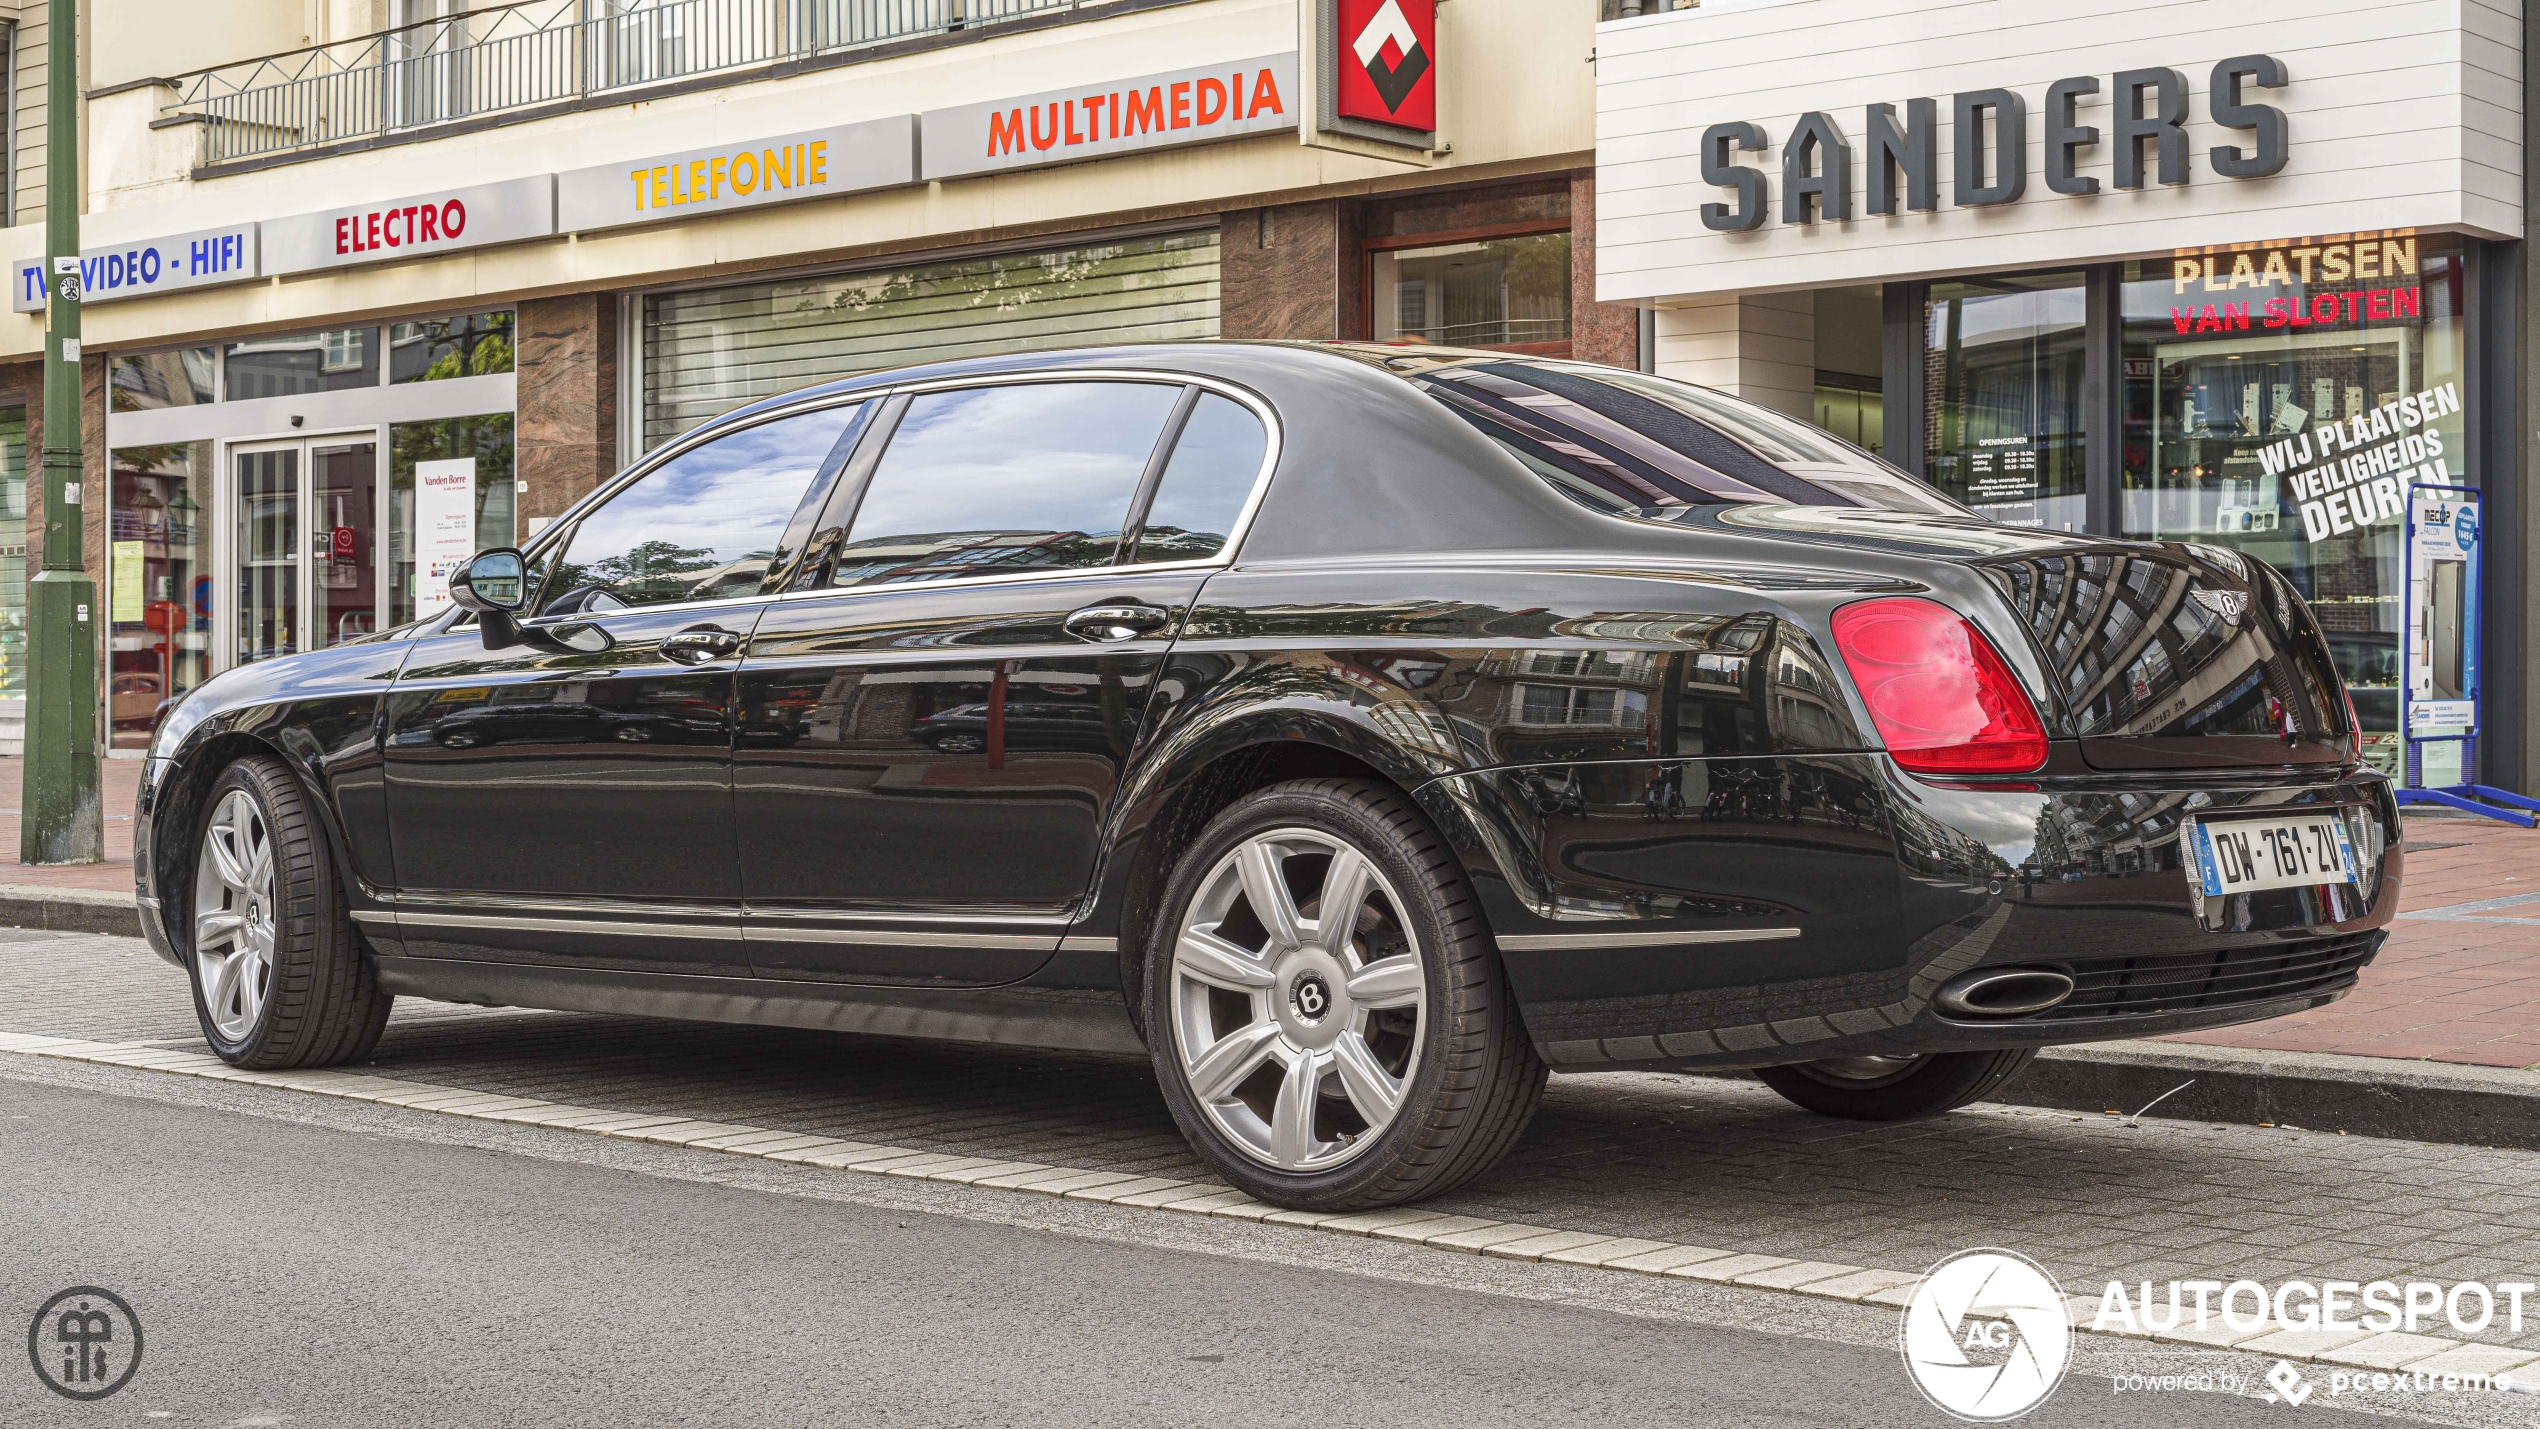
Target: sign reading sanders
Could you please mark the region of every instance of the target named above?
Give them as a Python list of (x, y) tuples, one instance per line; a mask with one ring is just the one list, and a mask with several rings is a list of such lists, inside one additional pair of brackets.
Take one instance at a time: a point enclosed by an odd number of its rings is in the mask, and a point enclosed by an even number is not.
[[(258, 227), (252, 222), (174, 236), (86, 249), (81, 253), (80, 301), (94, 303), (235, 282), (259, 276)], [(13, 264), (12, 310), (21, 313), (42, 311), (49, 295), (42, 258), (23, 258)]]

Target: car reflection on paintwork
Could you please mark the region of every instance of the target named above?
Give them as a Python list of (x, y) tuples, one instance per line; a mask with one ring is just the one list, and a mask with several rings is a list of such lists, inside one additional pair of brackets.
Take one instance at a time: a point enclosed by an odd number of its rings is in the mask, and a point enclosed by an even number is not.
[[(1003, 717), (1002, 739), (1005, 749), (1016, 751), (1078, 750), (1103, 754), (1113, 753), (1111, 726), (1100, 706), (1036, 701), (1007, 702)], [(912, 727), (913, 736), (942, 754), (976, 753), (989, 748), (989, 703), (977, 702), (957, 706), (920, 719)]]

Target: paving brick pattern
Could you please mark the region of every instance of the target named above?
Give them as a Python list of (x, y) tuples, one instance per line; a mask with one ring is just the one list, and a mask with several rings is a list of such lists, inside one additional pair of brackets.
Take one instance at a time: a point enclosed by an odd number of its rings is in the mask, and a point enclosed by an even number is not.
[[(2095, 1290), (2106, 1278), (2540, 1280), (2540, 1154), (2152, 1120), (2130, 1129), (2104, 1117), (1989, 1106), (1920, 1125), (1870, 1128), (1805, 1116), (1753, 1083), (1635, 1073), (1556, 1078), (1530, 1134), (1497, 1171), (1428, 1210), (1527, 1226), (1733, 1249), (1767, 1271), (1787, 1260), (1917, 1271), (1950, 1252), (1982, 1243), (2016, 1248), (2043, 1260), (2071, 1290)], [(1142, 1061), (636, 1019), (415, 1005), (407, 1001), (366, 1072), (457, 1089), (872, 1142), (953, 1156), (1038, 1163), (1128, 1176), (1209, 1179), (1173, 1128)], [(200, 1048), (182, 978), (131, 940), (0, 932), (0, 1030)], [(2540, 1314), (2515, 1337), (2500, 1325), (2480, 1338), (2540, 1348)]]
[[(2540, 830), (2521, 829), (2470, 816), (2408, 814), (2410, 847), (2400, 916), (2383, 951), (2348, 998), (2309, 1013), (2210, 1032), (2185, 1034), (2173, 1040), (2267, 1050), (2318, 1052), (2521, 1068), (2540, 1067)], [(2533, 902), (2484, 907), (2527, 894)]]

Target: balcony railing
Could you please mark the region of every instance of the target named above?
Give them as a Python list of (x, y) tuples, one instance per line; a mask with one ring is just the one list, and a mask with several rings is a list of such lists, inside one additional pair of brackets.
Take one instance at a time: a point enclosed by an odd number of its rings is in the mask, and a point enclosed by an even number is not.
[(165, 116), (195, 118), (206, 125), (203, 163), (216, 164), (543, 107), (810, 58), (1075, 9), (1098, 0), (529, 0), (415, 23), (357, 38), (186, 75)]

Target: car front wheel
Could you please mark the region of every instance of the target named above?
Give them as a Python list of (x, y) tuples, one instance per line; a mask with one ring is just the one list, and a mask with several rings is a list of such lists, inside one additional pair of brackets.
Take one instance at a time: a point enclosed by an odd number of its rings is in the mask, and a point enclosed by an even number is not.
[(231, 765), (215, 782), (197, 840), (190, 926), (185, 929), (198, 1021), (214, 1052), (233, 1065), (261, 1069), (333, 1065), (367, 1055), (380, 1037), (394, 997), (382, 991), (353, 928), (324, 836), (300, 784), (278, 760), (254, 757)]
[(1868, 1121), (1904, 1121), (1939, 1115), (1986, 1097), (2030, 1063), (2036, 1053), (2031, 1049), (1902, 1056), (1864, 1056), (1833, 1058), (1759, 1069), (1756, 1075), (1788, 1101), (1822, 1115)]
[(1172, 872), (1145, 968), (1149, 1037), (1165, 1096), (1184, 1134), (1227, 1181), (1260, 1200), (1298, 1209), (1351, 1210), (1399, 1204), (1448, 1190), (1492, 1166), (1525, 1128), (1547, 1075), (1522, 1024), (1492, 941), (1455, 857), (1415, 808), (1389, 787), (1367, 781), (1317, 780), (1280, 784), (1243, 798), (1218, 816)]

